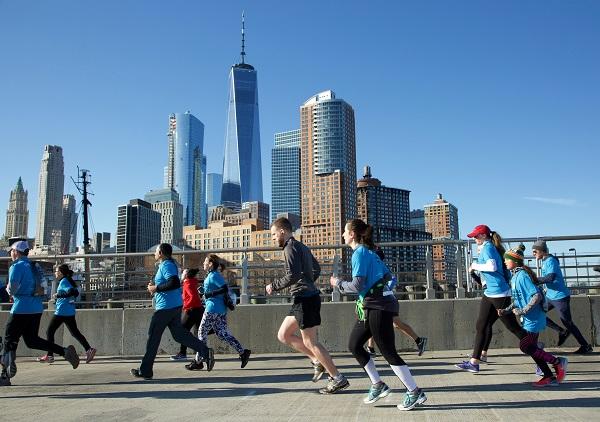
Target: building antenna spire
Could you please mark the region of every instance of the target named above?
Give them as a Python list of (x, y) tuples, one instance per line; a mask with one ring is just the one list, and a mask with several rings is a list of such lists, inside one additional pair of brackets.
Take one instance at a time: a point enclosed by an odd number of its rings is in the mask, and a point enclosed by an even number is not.
[(245, 14), (243, 10), (242, 15), (242, 24), (241, 35), (242, 39), (241, 44), (241, 63), (244, 64), (245, 62), (245, 54), (246, 56), (245, 49), (245, 31), (244, 33), (245, 27)]

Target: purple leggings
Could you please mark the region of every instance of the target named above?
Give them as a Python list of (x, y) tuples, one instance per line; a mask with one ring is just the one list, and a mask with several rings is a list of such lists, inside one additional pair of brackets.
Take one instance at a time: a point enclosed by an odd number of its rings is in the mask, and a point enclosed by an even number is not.
[(543, 372), (545, 377), (551, 377), (553, 374), (547, 363), (554, 364), (558, 363), (558, 359), (553, 355), (538, 347), (538, 341), (539, 333), (528, 332), (520, 341), (519, 347), (522, 352), (532, 357), (533, 359)]

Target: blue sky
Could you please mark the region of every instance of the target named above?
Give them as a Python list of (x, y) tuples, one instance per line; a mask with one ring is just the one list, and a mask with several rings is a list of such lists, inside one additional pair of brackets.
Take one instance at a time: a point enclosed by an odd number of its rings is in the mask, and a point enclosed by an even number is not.
[[(258, 71), (265, 200), (270, 203), (270, 154), (274, 133), (299, 127), (299, 106), (313, 94), (330, 88), (355, 108), (358, 168), (368, 164), (385, 185), (410, 189), (412, 209), (432, 202), (438, 192), (458, 207), (462, 237), (476, 224), (486, 223), (506, 237), (600, 233), (598, 183), (600, 117), (600, 1), (369, 1), (306, 1), (302, 2), (258, 1), (200, 2), (196, 1), (42, 1), (12, 2), (0, 0), (0, 124), (5, 166), (0, 187), (0, 210), (5, 210), (10, 192), (20, 175), (29, 194), (30, 236), (35, 234), (39, 166), (44, 143), (62, 145), (65, 159), (65, 193), (76, 193), (70, 178), (78, 165), (92, 171), (92, 231), (115, 231), (117, 206), (161, 186), (167, 150), (166, 136), (169, 113), (189, 110), (205, 123), (205, 145), (209, 171), (221, 172), (226, 112), (228, 70), (239, 58), (240, 11), (246, 11), (247, 59)], [(583, 250), (600, 250), (600, 246), (582, 245)], [(0, 232), (4, 232), (5, 217), (1, 213)]]

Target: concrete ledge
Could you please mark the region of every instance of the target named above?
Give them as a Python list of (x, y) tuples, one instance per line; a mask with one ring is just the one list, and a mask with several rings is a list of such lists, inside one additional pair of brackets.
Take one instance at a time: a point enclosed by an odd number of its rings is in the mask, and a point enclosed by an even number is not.
[[(400, 301), (400, 318), (411, 326), (417, 334), (429, 337), (428, 350), (468, 349), (472, 347), (480, 299), (455, 299), (449, 300)], [(137, 356), (144, 354), (149, 323), (153, 309), (107, 309), (103, 310), (79, 310), (77, 314), (78, 327), (92, 346), (97, 348), (101, 355)], [(232, 333), (243, 345), (257, 353), (274, 353), (291, 352), (290, 348), (278, 342), (277, 332), (282, 321), (290, 310), (291, 304), (241, 305), (228, 315), (229, 326)], [(332, 352), (346, 352), (350, 332), (356, 320), (353, 302), (322, 303), (321, 314), (323, 323), (319, 330), (320, 341)], [(574, 320), (587, 340), (598, 346), (597, 334), (600, 330), (600, 296), (579, 296), (571, 298), (571, 308)], [(499, 322), (494, 326), (491, 349), (517, 347), (517, 341)], [(160, 345), (159, 354), (175, 354), (179, 348), (167, 330)], [(62, 326), (56, 334), (56, 341), (65, 345), (74, 344), (79, 351), (83, 349)], [(399, 350), (414, 350), (415, 346), (412, 339), (397, 330), (396, 343)], [(217, 353), (235, 353), (232, 349), (214, 336), (210, 336), (209, 343)], [(557, 333), (547, 328), (539, 338), (550, 347), (556, 346)], [(21, 340), (18, 356), (38, 356), (41, 352), (29, 350)], [(43, 315), (39, 333), (43, 338), (52, 313), (47, 311)], [(9, 314), (4, 310), (0, 315), (0, 327), (4, 327)], [(570, 336), (566, 343), (567, 348), (577, 348), (576, 340)], [(548, 315), (560, 324), (555, 311), (551, 311)]]

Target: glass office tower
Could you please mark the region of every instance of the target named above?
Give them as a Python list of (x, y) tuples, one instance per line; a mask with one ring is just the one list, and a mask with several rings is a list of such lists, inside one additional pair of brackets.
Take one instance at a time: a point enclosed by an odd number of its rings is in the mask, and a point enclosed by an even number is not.
[(275, 133), (275, 146), (272, 150), (272, 220), (276, 219), (278, 214), (283, 213), (290, 213), (301, 216), (301, 185), (300, 162), (300, 129)]
[(242, 202), (263, 201), (262, 186), (262, 174), (257, 80), (257, 73), (254, 67), (244, 62), (245, 55), (244, 46), (244, 29), (242, 25), (242, 43), (241, 62), (231, 67), (229, 75), (229, 96), (223, 168), (223, 181), (221, 197), (221, 203), (226, 206), (239, 211)]

